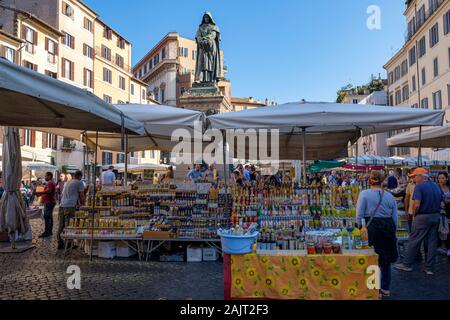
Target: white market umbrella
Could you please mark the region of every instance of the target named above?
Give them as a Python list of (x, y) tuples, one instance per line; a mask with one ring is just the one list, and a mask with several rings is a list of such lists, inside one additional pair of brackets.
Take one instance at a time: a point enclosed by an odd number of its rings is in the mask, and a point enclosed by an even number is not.
[(81, 133), (85, 130), (104, 132), (121, 132), (123, 127), (128, 132), (134, 134), (143, 134), (144, 130), (141, 123), (126, 116), (118, 109), (100, 99), (90, 92), (12, 63), (5, 59), (0, 58), (0, 125), (7, 126), (33, 128), (37, 127), (75, 129)]
[(450, 148), (450, 123), (440, 127), (436, 127), (428, 128), (422, 130), (422, 135), (420, 138), (420, 132), (409, 132), (396, 135), (388, 139), (387, 142), (388, 146), (393, 147), (413, 147), (417, 148), (419, 146), (429, 148)]
[[(289, 103), (284, 105), (263, 107), (242, 111), (209, 116), (207, 120), (208, 128), (223, 130), (248, 129), (278, 129), (281, 133), (295, 138), (287, 138), (289, 143), (285, 144), (285, 149), (289, 150), (290, 143), (302, 143), (302, 156), (304, 167), (306, 160), (316, 160), (307, 156), (306, 149), (312, 146), (325, 149), (331, 151), (334, 147), (323, 143), (338, 133), (349, 133), (348, 137), (343, 137), (340, 142), (336, 141), (334, 151), (338, 153), (342, 151), (341, 146), (349, 141), (355, 142), (360, 136), (420, 126), (437, 126), (442, 124), (444, 113), (441, 111), (399, 107), (375, 106), (365, 106), (350, 104), (324, 103)], [(320, 141), (314, 144), (310, 143), (310, 134), (325, 134)], [(306, 178), (304, 171), (304, 179)]]
[(25, 205), (20, 190), (22, 169), (19, 130), (16, 128), (4, 128), (3, 155), (2, 162), (5, 169), (2, 176), (4, 189), (4, 192), (0, 202), (0, 231), (7, 231), (12, 242), (12, 248), (15, 249), (15, 235), (17, 230), (21, 234), (25, 234), (28, 230), (28, 224), (26, 219)]

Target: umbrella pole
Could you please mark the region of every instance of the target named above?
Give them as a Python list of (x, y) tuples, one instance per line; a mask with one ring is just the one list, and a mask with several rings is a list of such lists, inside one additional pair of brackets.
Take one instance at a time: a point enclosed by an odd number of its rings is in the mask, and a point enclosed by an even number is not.
[(226, 150), (226, 130), (222, 130), (223, 142), (223, 167), (225, 187), (225, 213), (228, 214), (228, 189), (227, 172), (226, 165), (227, 167)]
[(422, 150), (422, 126), (420, 126), (419, 129), (419, 137), (418, 154), (418, 167), (421, 167)]
[(94, 231), (95, 226), (94, 225), (95, 217), (96, 197), (96, 183), (95, 185), (96, 177), (97, 160), (98, 150), (98, 131), (96, 131), (96, 132), (95, 155), (93, 173), (93, 182), (94, 180), (93, 186), (94, 186), (92, 191), (90, 192), (93, 196), (92, 200), (92, 204), (91, 225), (91, 231), (90, 252), (90, 259), (88, 260), (92, 261), (93, 251)]
[(124, 179), (124, 186), (127, 186), (128, 172), (128, 134), (125, 134), (125, 156)]
[(303, 184), (305, 187), (307, 182), (306, 169), (306, 128), (302, 128), (302, 166), (303, 180)]

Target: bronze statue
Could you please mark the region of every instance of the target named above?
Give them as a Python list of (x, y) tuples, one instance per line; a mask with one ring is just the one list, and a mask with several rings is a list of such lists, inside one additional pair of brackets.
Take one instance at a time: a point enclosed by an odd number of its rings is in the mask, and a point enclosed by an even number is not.
[(222, 76), (222, 65), (220, 51), (220, 31), (213, 18), (210, 12), (206, 12), (203, 16), (201, 25), (200, 25), (196, 35), (197, 53), (195, 77), (195, 81), (198, 83), (216, 83)]

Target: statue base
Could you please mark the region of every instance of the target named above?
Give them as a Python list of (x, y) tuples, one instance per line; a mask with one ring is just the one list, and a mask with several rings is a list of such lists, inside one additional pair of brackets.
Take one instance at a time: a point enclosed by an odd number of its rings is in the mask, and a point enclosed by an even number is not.
[(224, 96), (220, 91), (216, 83), (212, 82), (205, 82), (203, 83), (193, 83), (192, 88), (183, 94), (179, 99), (179, 106), (185, 108), (204, 112), (208, 114), (213, 114), (217, 113), (230, 112), (233, 108), (230, 101), (228, 97)]

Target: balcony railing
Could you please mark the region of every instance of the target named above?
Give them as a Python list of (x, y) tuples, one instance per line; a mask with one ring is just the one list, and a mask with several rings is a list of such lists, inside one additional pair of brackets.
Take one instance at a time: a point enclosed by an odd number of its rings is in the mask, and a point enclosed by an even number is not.
[(102, 57), (102, 58), (107, 60), (115, 65), (120, 68), (129, 73), (132, 73), (132, 69), (128, 64), (122, 63), (115, 59), (116, 58), (112, 56), (111, 52), (108, 54), (104, 53), (100, 47), (96, 47), (95, 50), (95, 55), (98, 56)]
[[(414, 30), (407, 30), (405, 33), (405, 42), (407, 42), (418, 32), (422, 25), (424, 25), (428, 20), (439, 8), (446, 0), (437, 0), (437, 5), (433, 8), (429, 8), (429, 9), (425, 11), (425, 14), (423, 19), (418, 19), (418, 16), (415, 16), (415, 26)], [(419, 12), (418, 10), (417, 13)]]

